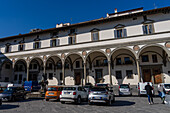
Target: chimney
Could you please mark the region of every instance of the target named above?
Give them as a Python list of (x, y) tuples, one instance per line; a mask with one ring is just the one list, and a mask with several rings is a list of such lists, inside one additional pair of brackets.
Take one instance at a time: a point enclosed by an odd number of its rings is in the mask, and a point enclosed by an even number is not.
[(117, 13), (117, 8), (115, 8), (115, 13)]

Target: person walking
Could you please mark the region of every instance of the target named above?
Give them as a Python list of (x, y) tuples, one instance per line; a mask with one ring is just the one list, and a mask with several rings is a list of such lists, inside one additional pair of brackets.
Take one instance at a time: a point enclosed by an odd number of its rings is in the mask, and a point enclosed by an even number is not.
[(158, 88), (158, 92), (163, 104), (164, 104), (165, 96), (164, 90), (162, 85), (160, 84)]
[(150, 86), (149, 81), (145, 87), (146, 93), (147, 91), (148, 101), (150, 105), (151, 103), (154, 104), (152, 94), (153, 87)]

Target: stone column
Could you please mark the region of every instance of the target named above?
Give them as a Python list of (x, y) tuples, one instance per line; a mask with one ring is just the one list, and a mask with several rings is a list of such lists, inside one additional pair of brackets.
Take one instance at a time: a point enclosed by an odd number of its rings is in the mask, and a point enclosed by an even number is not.
[(110, 84), (112, 85), (112, 81), (111, 70), (111, 61), (108, 61), (108, 72), (110, 80)]
[(84, 63), (84, 74), (85, 84), (85, 86), (87, 82), (86, 69), (86, 63)]
[(137, 59), (136, 62), (137, 68), (138, 78), (138, 82), (141, 82), (141, 77), (140, 72), (139, 59)]
[(29, 67), (27, 65), (27, 81), (29, 81)]
[(64, 63), (62, 63), (62, 75), (63, 83), (61, 84), (65, 85), (65, 74)]

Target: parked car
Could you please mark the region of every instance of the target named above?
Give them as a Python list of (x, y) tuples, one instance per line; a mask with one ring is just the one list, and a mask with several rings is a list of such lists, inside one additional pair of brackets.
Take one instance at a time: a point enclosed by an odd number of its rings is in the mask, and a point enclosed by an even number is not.
[(115, 99), (115, 98), (113, 90), (109, 90), (109, 89), (105, 87), (101, 87), (97, 86), (98, 87), (93, 87), (90, 91), (88, 98), (88, 101), (89, 105), (93, 103), (106, 103), (107, 105), (111, 105), (113, 101), (114, 103)]
[(123, 84), (119, 85), (119, 90), (118, 88), (119, 96), (126, 95), (132, 95), (132, 91), (129, 85), (127, 84)]
[(4, 100), (11, 101), (16, 101), (14, 100), (22, 98), (25, 99), (26, 98), (26, 94), (24, 88), (22, 87), (7, 87), (7, 89), (5, 89), (0, 95), (0, 99), (1, 97), (4, 102)]
[(6, 88), (7, 87), (0, 87), (0, 93), (2, 93)]
[(165, 94), (165, 98), (164, 103), (166, 104), (170, 102), (170, 84), (168, 83), (160, 83), (159, 85), (158, 83), (158, 87), (159, 89), (160, 85), (163, 86), (163, 90)]
[(87, 84), (84, 86), (83, 87), (87, 92), (88, 94), (89, 92), (93, 86), (91, 84)]
[(81, 104), (81, 101), (87, 101), (88, 97), (88, 95), (85, 89), (80, 86), (66, 86), (68, 87), (64, 87), (60, 95), (60, 101), (63, 105), (65, 102), (75, 102), (77, 104)]
[(0, 97), (0, 107), (2, 104), (2, 99)]
[[(144, 82), (143, 84), (143, 82), (139, 82), (137, 87), (138, 89), (138, 96), (144, 95), (148, 94), (147, 93), (145, 89), (145, 85), (146, 86), (148, 82)], [(153, 88), (153, 85), (150, 81), (149, 83)], [(152, 90), (152, 94), (154, 95), (154, 90)]]
[(37, 91), (41, 89), (41, 87), (38, 83), (38, 81), (25, 81), (24, 84), (25, 91), (31, 92), (32, 91)]
[(48, 86), (47, 90), (45, 94), (45, 98), (47, 102), (49, 99), (54, 99), (59, 100), (60, 98), (60, 94), (63, 88), (63, 86)]

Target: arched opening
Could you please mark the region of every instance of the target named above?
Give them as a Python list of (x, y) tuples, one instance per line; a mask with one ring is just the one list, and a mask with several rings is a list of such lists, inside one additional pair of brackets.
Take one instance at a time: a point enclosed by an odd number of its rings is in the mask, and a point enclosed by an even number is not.
[(13, 82), (13, 71), (12, 62), (8, 60), (6, 61), (5, 61), (1, 64), (1, 68), (0, 71), (1, 69), (0, 74), (0, 81), (3, 82)]
[(108, 70), (108, 59), (104, 53), (99, 51), (93, 51), (89, 53), (86, 58), (87, 67), (89, 70), (87, 76), (87, 83), (90, 83), (94, 85), (97, 83), (110, 83), (109, 79)]
[(44, 63), (43, 62), (40, 58), (35, 58), (33, 59), (32, 59), (29, 65), (29, 75), (28, 80), (31, 81), (41, 81), (43, 76)]
[(168, 55), (164, 49), (162, 47), (158, 46), (145, 46), (147, 47), (144, 47), (140, 50), (139, 54), (140, 64), (142, 76), (143, 82), (151, 82), (155, 84), (161, 83), (164, 82), (164, 77), (163, 73), (165, 72), (165, 73), (167, 72), (168, 74), (168, 68), (166, 68), (170, 65), (168, 61)]
[(48, 85), (61, 85), (62, 83), (62, 79), (63, 81), (62, 76), (62, 64), (61, 59), (57, 56), (52, 56), (48, 58), (46, 62), (46, 72), (48, 83)]
[(112, 83), (115, 84), (128, 84), (130, 83), (132, 85), (136, 85), (138, 81), (137, 71), (136, 62), (136, 56), (133, 52), (128, 49), (122, 48), (123, 49), (119, 48), (121, 49), (117, 49), (111, 53), (111, 64), (112, 76), (113, 74), (112, 79)]
[(19, 60), (15, 63), (14, 68), (14, 83), (19, 84), (23, 84), (24, 82), (25, 80), (26, 82), (27, 74), (27, 65), (26, 61), (22, 60)]
[(68, 85), (81, 85), (85, 82), (83, 81), (84, 79), (84, 73), (83, 69), (84, 71), (83, 61), (82, 57), (78, 54), (73, 54), (75, 53), (71, 54), (70, 54), (66, 56), (65, 63), (65, 84)]

